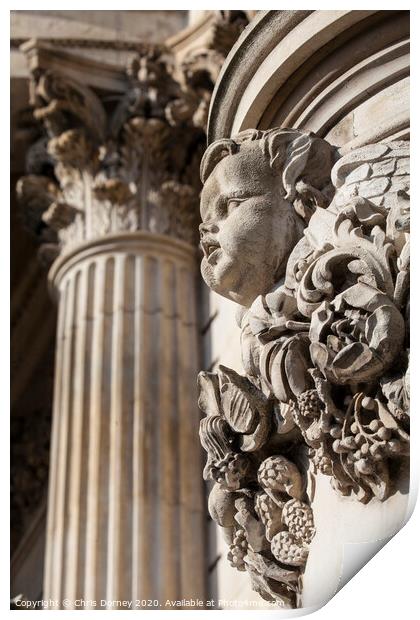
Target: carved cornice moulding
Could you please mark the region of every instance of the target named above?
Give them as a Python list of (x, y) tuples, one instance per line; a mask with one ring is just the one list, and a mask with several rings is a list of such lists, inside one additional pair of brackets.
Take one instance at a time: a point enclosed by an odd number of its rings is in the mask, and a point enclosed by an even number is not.
[(116, 92), (125, 92), (128, 85), (127, 74), (123, 67), (91, 59), (76, 53), (61, 49), (61, 44), (53, 40), (37, 39), (31, 39), (21, 44), (19, 49), (26, 56), (29, 73), (34, 73), (47, 70), (58, 71), (61, 75), (68, 77), (88, 86)]
[[(351, 139), (352, 135), (341, 141), (331, 130), (340, 122), (344, 123), (355, 108), (360, 109), (360, 115), (374, 114), (374, 95), (384, 93), (387, 86), (397, 85), (408, 73), (407, 41), (409, 34), (409, 16), (407, 11), (326, 11), (260, 11), (232, 48), (221, 72), (212, 97), (208, 129), (208, 142), (233, 135), (248, 128), (268, 129), (273, 126), (286, 126), (315, 131), (340, 146)], [(389, 101), (389, 115), (382, 119), (383, 130), (381, 138), (397, 139), (408, 135), (401, 132), (409, 126), (409, 112), (400, 101), (399, 115), (404, 115), (396, 124), (394, 119), (398, 102)], [(377, 139), (368, 133), (353, 146), (361, 146)], [(362, 110), (364, 102), (368, 106), (372, 100), (372, 112)], [(364, 128), (357, 128), (357, 134), (361, 134)], [(367, 127), (373, 122), (366, 120)]]
[(240, 32), (244, 29), (246, 24), (253, 19), (255, 11), (235, 11), (209, 10), (207, 11), (202, 11), (202, 15), (187, 28), (166, 40), (166, 44), (180, 60), (187, 54), (193, 53), (198, 49), (206, 48), (209, 49), (216, 49), (224, 55), (229, 51)]
[[(209, 119), (207, 132), (209, 144), (218, 139), (230, 136), (233, 122), (239, 102), (248, 83), (260, 64), (262, 59), (272, 51), (278, 40), (285, 36), (307, 16), (313, 11), (259, 11), (252, 23), (240, 36), (227, 57), (219, 76), (214, 89), (209, 112)], [(277, 35), (273, 37), (273, 31)]]
[(216, 20), (216, 11), (203, 11), (203, 14), (192, 24), (178, 33), (174, 35), (165, 41), (165, 44), (176, 54), (182, 55), (195, 46), (197, 40), (199, 43), (200, 47), (202, 39), (207, 36), (209, 31)]

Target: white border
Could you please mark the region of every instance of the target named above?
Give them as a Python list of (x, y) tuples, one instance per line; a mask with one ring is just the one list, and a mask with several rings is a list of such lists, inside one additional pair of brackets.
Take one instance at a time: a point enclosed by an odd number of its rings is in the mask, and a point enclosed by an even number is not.
[[(337, 616), (342, 620), (353, 620), (355, 616), (362, 620), (378, 617), (382, 620), (409, 619), (418, 617), (417, 594), (419, 587), (420, 510), (418, 505), (407, 525), (323, 608), (312, 614), (314, 620), (336, 620)], [(7, 204), (10, 194), (9, 172), (10, 168), (10, 149), (6, 149), (10, 118), (9, 109), (9, 74), (8, 67), (10, 28), (9, 10), (34, 10), (34, 2), (6, 2), (0, 8), (2, 34), (1, 43), (3, 48), (2, 83), (5, 95), (1, 98), (2, 112), (2, 150), (3, 192), (0, 265), (1, 290), (5, 300), (10, 289), (9, 274), (9, 236), (10, 224)], [(9, 612), (9, 499), (9, 415), (8, 411), (9, 395), (9, 356), (6, 344), (8, 340), (9, 306), (4, 301), (1, 305), (2, 351), (3, 356), (0, 376), (2, 400), (4, 404), (1, 454), (2, 490), (1, 532), (3, 536), (0, 587), (0, 608), (8, 613), (21, 614), (20, 611)], [(389, 3), (374, 1), (353, 0), (352, 4), (321, 0), (314, 2), (308, 0), (296, 6), (294, 2), (281, 8), (334, 10), (341, 9), (411, 9), (413, 37), (412, 121), (414, 138), (412, 142), (412, 171), (419, 170), (417, 126), (420, 106), (418, 72), (420, 53), (418, 40), (419, 27), (415, 2)], [(412, 287), (412, 342), (412, 408), (413, 430), (411, 466), (413, 486), (418, 487), (420, 456), (419, 430), (417, 406), (419, 401), (417, 383), (420, 369), (418, 356), (419, 332), (416, 312), (418, 308), (418, 286), (415, 280)], [(248, 616), (253, 618), (264, 618), (268, 615), (279, 618), (287, 616), (280, 611), (244, 611), (238, 612), (224, 611), (202, 612), (188, 611), (187, 618), (208, 617), (208, 613), (221, 614), (227, 618), (237, 618)], [(187, 3), (160, 2), (156, 0), (152, 8), (159, 10), (188, 10), (209, 9), (208, 5), (199, 1)], [(214, 5), (210, 8), (254, 9), (258, 3), (231, 1)], [(420, 273), (419, 250), (420, 242), (415, 241), (412, 249), (413, 273)], [(63, 3), (59, 10), (86, 10), (86, 2), (74, 0), (69, 4)], [(117, 7), (122, 10), (142, 10), (142, 2), (124, 1)], [(57, 2), (48, 2), (39, 0), (36, 10), (57, 10)], [(96, 0), (88, 3), (88, 10), (105, 11), (103, 1)], [(413, 210), (413, 223), (414, 239), (418, 237), (418, 211), (416, 203)], [(413, 196), (419, 196), (417, 187), (420, 174), (413, 173)], [(141, 611), (142, 615), (152, 613), (155, 619), (166, 612), (154, 611)], [(97, 612), (79, 611), (80, 620), (89, 615)], [(170, 617), (184, 615), (185, 611), (172, 611)]]

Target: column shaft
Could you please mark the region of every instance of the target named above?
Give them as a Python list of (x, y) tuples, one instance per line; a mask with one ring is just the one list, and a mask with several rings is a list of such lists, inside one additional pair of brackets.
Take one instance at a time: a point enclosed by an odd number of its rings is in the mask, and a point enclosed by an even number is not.
[(60, 261), (53, 268), (51, 277), (59, 297), (56, 370), (44, 598), (77, 600), (133, 600), (158, 599), (160, 603), (185, 597), (205, 598), (203, 550), (204, 517), (202, 503), (201, 456), (197, 441), (199, 416), (196, 405), (195, 377), (197, 370), (197, 325), (195, 313), (195, 263), (193, 250), (186, 244), (161, 236), (139, 233), (118, 241), (101, 241)]

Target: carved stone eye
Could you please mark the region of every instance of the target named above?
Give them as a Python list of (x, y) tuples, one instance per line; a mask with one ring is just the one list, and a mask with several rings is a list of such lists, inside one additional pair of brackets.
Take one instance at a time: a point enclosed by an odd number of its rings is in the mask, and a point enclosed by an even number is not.
[(227, 205), (227, 214), (230, 214), (233, 210), (237, 208), (244, 199), (233, 198), (233, 199), (228, 200)]

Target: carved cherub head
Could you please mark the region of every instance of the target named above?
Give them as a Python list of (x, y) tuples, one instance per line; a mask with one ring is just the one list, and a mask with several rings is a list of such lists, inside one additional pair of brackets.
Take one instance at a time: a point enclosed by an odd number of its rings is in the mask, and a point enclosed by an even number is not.
[(201, 163), (201, 178), (204, 185), (201, 201), (201, 214), (203, 222), (200, 226), (201, 245), (204, 253), (201, 269), (204, 280), (214, 291), (244, 306), (249, 306), (258, 295), (267, 293), (284, 275), (288, 257), (300, 238), (316, 206), (327, 207), (331, 196), (330, 172), (335, 158), (335, 148), (312, 133), (291, 129), (274, 129), (266, 131), (252, 130), (242, 132), (233, 139), (222, 139), (209, 146)]

